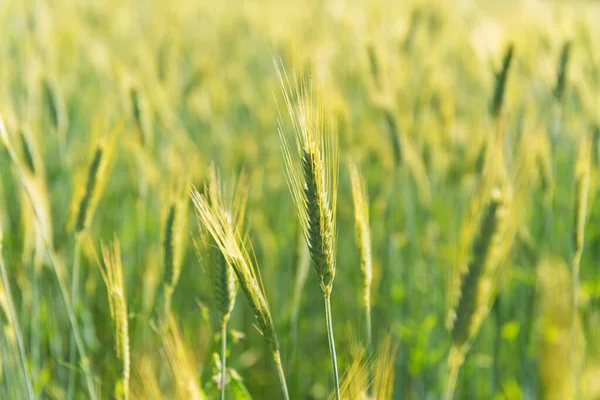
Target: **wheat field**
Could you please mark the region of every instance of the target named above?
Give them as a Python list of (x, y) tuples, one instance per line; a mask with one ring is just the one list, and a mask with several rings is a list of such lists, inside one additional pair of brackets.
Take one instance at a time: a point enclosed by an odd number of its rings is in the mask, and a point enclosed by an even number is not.
[(593, 1), (512, 0), (508, 1), (256, 0), (104, 0), (9, 0), (0, 3), (0, 399), (448, 399), (600, 399), (600, 203), (595, 201), (600, 169), (600, 4)]

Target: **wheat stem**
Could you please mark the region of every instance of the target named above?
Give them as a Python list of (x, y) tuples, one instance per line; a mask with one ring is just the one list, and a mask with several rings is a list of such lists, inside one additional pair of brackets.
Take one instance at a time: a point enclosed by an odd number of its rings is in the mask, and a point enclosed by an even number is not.
[(226, 373), (226, 359), (227, 337), (227, 323), (228, 322), (224, 321), (221, 326), (221, 400), (225, 400)]
[(462, 348), (457, 347), (453, 346), (450, 351), (449, 360), (449, 370), (447, 378), (446, 386), (443, 397), (443, 400), (452, 400), (455, 392), (458, 374), (462, 363), (463, 353)]
[(33, 386), (32, 388), (31, 378), (27, 366), (25, 350), (22, 335), (14, 305), (7, 272), (3, 257), (1, 253), (2, 248), (2, 244), (0, 241), (0, 271), (8, 305), (13, 327), (15, 334), (22, 368), (24, 374), (28, 397), (30, 400), (34, 399)]
[(572, 376), (573, 382), (574, 398), (578, 398), (579, 392), (579, 376), (578, 353), (577, 323), (578, 315), (578, 302), (579, 280), (580, 263), (581, 255), (581, 251), (576, 251), (573, 256), (572, 264), (573, 272), (573, 282), (572, 305), (573, 303), (571, 334), (571, 344), (572, 348), (571, 353)]
[[(77, 308), (79, 285), (80, 260), (81, 252), (81, 244), (80, 233), (75, 233), (75, 244), (73, 258), (72, 284), (71, 289), (71, 300), (76, 313)], [(76, 381), (75, 369), (74, 368), (77, 358), (77, 351), (75, 342), (72, 333), (71, 336), (70, 342), (69, 363), (71, 367), (69, 374), (68, 391), (67, 399), (73, 399)]]
[(281, 356), (279, 350), (276, 350), (273, 354), (274, 359), (276, 366), (277, 371), (280, 382), (285, 400), (290, 400), (285, 376), (282, 363), (281, 360)]
[(332, 363), (336, 396), (336, 400), (341, 400), (340, 388), (339, 383), (339, 378), (335, 345), (333, 330), (333, 325), (331, 312), (331, 308), (330, 295), (324, 295), (325, 303), (325, 308), (327, 328), (328, 334), (329, 346)]

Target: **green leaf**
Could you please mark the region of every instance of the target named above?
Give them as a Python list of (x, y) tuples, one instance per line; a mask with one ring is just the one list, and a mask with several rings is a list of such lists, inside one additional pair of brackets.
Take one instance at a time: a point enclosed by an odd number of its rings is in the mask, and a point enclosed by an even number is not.
[(231, 370), (230, 373), (231, 380), (229, 384), (234, 400), (252, 400), (251, 396), (244, 384), (240, 376), (235, 371)]

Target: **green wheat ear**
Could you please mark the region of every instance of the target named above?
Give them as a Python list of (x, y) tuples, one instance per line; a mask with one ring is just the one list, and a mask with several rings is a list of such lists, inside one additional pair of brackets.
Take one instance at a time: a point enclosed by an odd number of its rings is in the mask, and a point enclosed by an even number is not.
[(257, 326), (265, 340), (276, 364), (281, 386), (285, 399), (289, 400), (289, 396), (280, 354), (279, 343), (271, 313), (269, 304), (265, 294), (260, 273), (254, 262), (249, 249), (249, 240), (244, 238), (241, 233), (238, 221), (233, 219), (223, 203), (223, 197), (217, 185), (209, 186), (202, 195), (196, 188), (191, 191), (191, 196), (195, 206), (198, 217), (203, 227), (207, 229), (220, 250), (226, 261), (233, 269), (240, 287), (255, 315)]
[[(111, 132), (101, 138), (96, 145), (93, 156), (88, 169), (87, 178), (82, 196), (78, 203), (75, 225), (75, 233), (79, 233), (86, 230), (90, 225), (94, 214), (108, 178), (112, 164), (116, 139), (120, 132), (121, 128), (120, 123), (115, 126)], [(102, 124), (97, 122), (94, 129), (99, 129)]]
[(300, 85), (294, 75), (292, 83), (282, 65), (274, 63), (282, 86), (283, 98), (292, 123), (295, 146), (291, 145), (284, 131), (281, 117), (279, 124), (279, 133), (288, 183), (317, 277), (324, 295), (326, 320), (337, 400), (341, 398), (337, 365), (330, 300), (336, 269), (335, 259), (336, 247), (336, 222), (335, 218), (337, 201), (338, 159), (337, 131), (327, 124), (324, 117), (324, 109), (319, 86), (313, 88), (311, 80), (302, 80)]
[(163, 231), (163, 249), (164, 283), (165, 307), (169, 307), (172, 294), (179, 280), (183, 259), (187, 235), (188, 204), (187, 197), (183, 195), (184, 191), (180, 194), (174, 195), (168, 205)]
[(118, 386), (119, 390), (116, 394), (117, 398), (129, 399), (129, 389), (131, 362), (127, 304), (121, 257), (121, 250), (119, 242), (116, 237), (112, 245), (106, 245), (102, 244), (102, 252), (103, 264), (97, 257), (97, 263), (107, 290), (111, 317), (114, 324), (116, 344), (115, 345), (117, 356), (122, 363), (121, 380)]
[(494, 93), (490, 107), (491, 113), (494, 117), (498, 117), (503, 109), (505, 95), (508, 76), (514, 52), (514, 46), (511, 42), (507, 48), (504, 55), (502, 65), (495, 77), (496, 79)]
[(567, 85), (568, 66), (570, 58), (572, 46), (572, 41), (568, 41), (564, 43), (562, 48), (559, 63), (558, 73), (557, 74), (555, 87), (553, 91), (554, 97), (559, 103), (563, 101)]
[(488, 301), (490, 288), (489, 273), (494, 271), (495, 267), (499, 260), (498, 253), (503, 247), (502, 242), (507, 210), (507, 188), (503, 191), (496, 186), (492, 190), (487, 204), (479, 221), (472, 240), (467, 267), (461, 277), (458, 301), (453, 312), (454, 318), (451, 330), (452, 344), (448, 360), (448, 371), (447, 384), (444, 399), (449, 400), (453, 398), (458, 373), (466, 355), (470, 343), (476, 335), (488, 312)]

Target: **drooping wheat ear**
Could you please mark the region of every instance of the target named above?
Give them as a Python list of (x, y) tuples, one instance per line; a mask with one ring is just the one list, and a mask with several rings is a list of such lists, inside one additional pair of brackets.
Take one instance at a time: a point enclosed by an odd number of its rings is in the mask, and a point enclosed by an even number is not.
[(492, 191), (490, 200), (480, 220), (471, 244), (470, 257), (467, 266), (461, 277), (459, 299), (454, 311), (455, 318), (452, 327), (452, 345), (448, 361), (449, 372), (447, 380), (447, 385), (444, 398), (449, 400), (453, 397), (457, 376), (467, 351), (470, 342), (475, 336), (488, 312), (489, 283), (486, 274), (493, 269), (498, 257), (496, 256), (497, 250), (501, 246), (499, 242), (502, 238), (502, 225), (505, 219), (506, 209), (506, 194), (496, 187)]
[(580, 262), (584, 246), (584, 240), (590, 172), (590, 168), (591, 148), (588, 140), (581, 139), (577, 160), (575, 175), (575, 208), (573, 232), (573, 259), (572, 257), (573, 307), (572, 333), (571, 337), (572, 343), (572, 350), (571, 354), (572, 360), (573, 385), (576, 397), (579, 395), (579, 367), (576, 356), (577, 342), (578, 299), (580, 266)]
[(13, 300), (7, 271), (2, 253), (3, 241), (3, 235), (1, 225), (0, 228), (0, 273), (5, 294), (12, 327), (14, 331), (20, 358), (21, 366), (26, 385), (28, 399), (32, 400), (35, 398), (33, 390), (32, 381), (27, 365), (27, 357), (25, 351), (24, 341), (22, 336), (19, 322)]
[(501, 68), (495, 76), (495, 87), (490, 109), (492, 116), (498, 118), (502, 112), (505, 94), (508, 75), (513, 57), (514, 47), (512, 43), (508, 45), (508, 46), (505, 52)]
[(553, 91), (553, 95), (557, 102), (562, 103), (563, 100), (567, 82), (568, 65), (570, 57), (572, 45), (572, 41), (566, 41), (563, 46), (562, 49), (559, 62), (559, 66), (557, 74), (555, 87)]
[[(238, 286), (237, 280), (234, 271), (213, 239), (213, 258), (209, 270), (209, 274), (212, 284), (215, 307), (219, 314), (221, 333), (221, 399), (224, 400), (226, 380), (226, 354), (227, 324), (234, 307)], [(214, 164), (210, 168), (207, 196), (211, 204), (217, 205), (221, 204), (225, 207), (224, 212), (229, 223), (241, 228), (244, 217), (247, 194), (244, 178), (240, 178), (236, 187), (228, 191), (223, 188)]]
[(170, 202), (164, 227), (163, 244), (164, 280), (165, 307), (169, 307), (172, 294), (178, 282), (181, 271), (181, 267), (184, 253), (187, 225), (187, 207), (188, 209), (187, 197), (179, 195)]
[(340, 398), (339, 382), (331, 315), (330, 299), (335, 272), (336, 232), (335, 218), (337, 197), (338, 161), (337, 132), (326, 124), (323, 113), (323, 107), (320, 90), (312, 88), (312, 82), (304, 80), (299, 84), (294, 75), (292, 83), (281, 65), (276, 62), (275, 66), (281, 83), (284, 100), (294, 129), (295, 151), (291, 148), (280, 117), (279, 130), (288, 182), (313, 263), (314, 268), (324, 294), (329, 343), (337, 398)]
[(130, 368), (130, 353), (127, 306), (120, 247), (118, 240), (116, 238), (111, 246), (102, 245), (102, 253), (104, 264), (103, 268), (101, 261), (97, 260), (98, 266), (107, 289), (111, 317), (115, 325), (116, 352), (118, 357), (122, 363), (121, 380), (117, 388), (116, 397), (127, 400), (129, 396)]
[(38, 230), (40, 233), (50, 261), (51, 266), (58, 283), (62, 300), (65, 306), (71, 327), (73, 332), (74, 340), (78, 351), (82, 359), (82, 368), (84, 372), (89, 397), (93, 400), (97, 398), (90, 368), (90, 363), (85, 350), (81, 333), (78, 326), (72, 301), (68, 293), (67, 287), (63, 279), (63, 272), (60, 265), (57, 261), (49, 237), (44, 228), (44, 220), (42, 215), (42, 211), (38, 209), (38, 203), (30, 185), (27, 182), (27, 178), (23, 169), (12, 146), (2, 119), (0, 117), (0, 138), (6, 147), (21, 184), (27, 195), (38, 226)]
[(354, 208), (356, 239), (360, 255), (360, 266), (363, 278), (364, 302), (366, 313), (366, 332), (367, 348), (371, 343), (371, 294), (372, 272), (371, 240), (369, 222), (369, 200), (364, 180), (360, 173), (355, 163), (350, 163), (350, 173)]
[(257, 326), (269, 347), (277, 367), (279, 377), (285, 399), (289, 400), (289, 397), (280, 355), (279, 344), (269, 306), (258, 270), (254, 264), (240, 232), (239, 228), (232, 219), (222, 202), (222, 197), (216, 187), (206, 189), (208, 194), (200, 194), (195, 188), (190, 192), (197, 212), (198, 217), (202, 224), (209, 232), (224, 256), (227, 263), (233, 268), (240, 286), (254, 313), (257, 321)]

